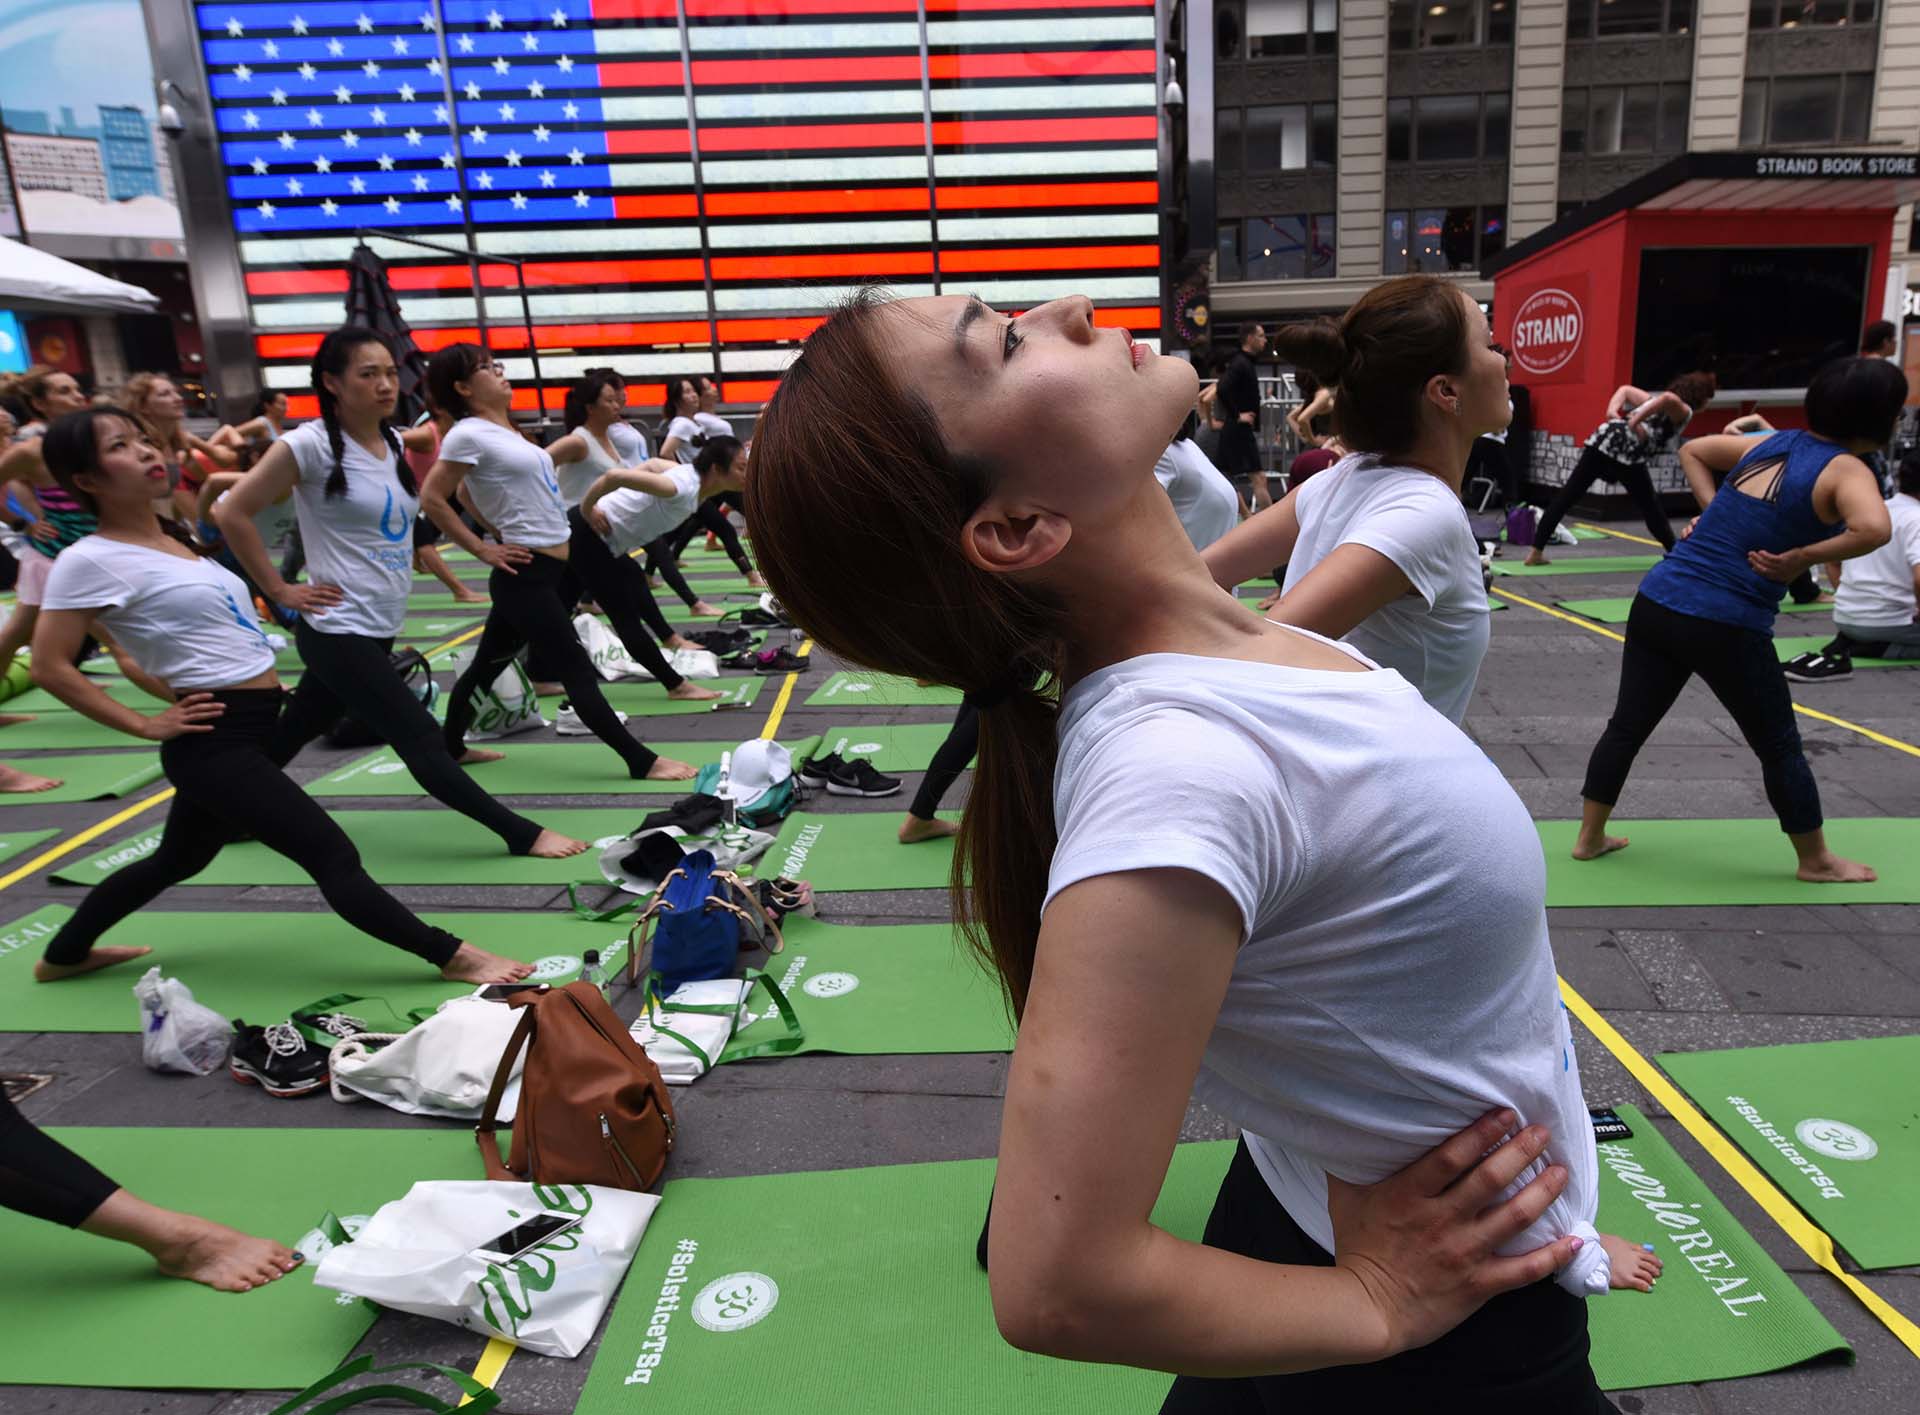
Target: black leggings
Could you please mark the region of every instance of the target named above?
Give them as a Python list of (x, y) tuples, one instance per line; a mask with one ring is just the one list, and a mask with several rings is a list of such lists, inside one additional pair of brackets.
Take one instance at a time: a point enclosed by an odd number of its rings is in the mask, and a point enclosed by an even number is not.
[(972, 703), (963, 701), (947, 737), (936, 751), (909, 810), (910, 814), (920, 820), (933, 821), (941, 799), (965, 769), (977, 751), (979, 736), (978, 711)]
[(1670, 552), (1676, 542), (1674, 532), (1654, 490), (1648, 469), (1644, 466), (1632, 466), (1615, 461), (1593, 448), (1586, 447), (1567, 481), (1555, 496), (1536, 525), (1533, 544), (1542, 548), (1551, 543), (1552, 533), (1577, 499), (1585, 495), (1595, 481), (1615, 482), (1623, 486), (1642, 514), (1649, 532)]
[(577, 638), (559, 588), (566, 576), (566, 562), (537, 552), (515, 571), (494, 569), (488, 584), (492, 603), (473, 660), (456, 682), (448, 706), (444, 730), (448, 752), (457, 759), (466, 751), (465, 735), (475, 716), (474, 695), (483, 686), (490, 685), (524, 645), (535, 641), (559, 671), (557, 675), (574, 710), (593, 733), (623, 758), (633, 779), (645, 778), (658, 756), (633, 737), (602, 695), (598, 674)]
[(119, 1186), (75, 1152), (48, 1136), (19, 1113), (13, 1102), (0, 1090), (0, 1207), (77, 1229)]
[(670, 535), (671, 552), (675, 558), (682, 554), (690, 541), (702, 528), (718, 537), (731, 561), (742, 574), (751, 574), (754, 568), (725, 509), (729, 505), (744, 507), (740, 493), (728, 491), (720, 493), (701, 502), (693, 515)]
[(1609, 806), (1616, 804), (1636, 754), (1677, 699), (1691, 676), (1697, 673), (1736, 722), (1761, 764), (1767, 796), (1785, 832), (1797, 835), (1820, 829), (1823, 820), (1818, 790), (1802, 747), (1786, 680), (1769, 634), (1675, 612), (1641, 594), (1637, 595), (1630, 610), (1616, 708), (1589, 760), (1582, 796)]
[[(1429, 1344), (1372, 1364), (1335, 1367), (1295, 1374), (1236, 1378), (1177, 1377), (1161, 1408), (1161, 1415), (1276, 1415), (1297, 1412), (1400, 1410), (1443, 1412), (1539, 1410), (1564, 1415), (1592, 1415), (1617, 1410), (1601, 1392), (1590, 1367), (1586, 1302), (1546, 1280), (1493, 1298), (1454, 1329)], [(1236, 1151), (1209, 1218), (1203, 1240), (1207, 1246), (1270, 1263), (1330, 1267), (1334, 1259), (1310, 1239), (1272, 1195), (1243, 1141)]]
[(670, 690), (687, 681), (668, 662), (650, 633), (644, 606), (653, 606), (653, 598), (640, 567), (628, 556), (614, 552), (586, 521), (577, 507), (569, 511), (571, 571), (609, 621), (631, 657)]
[[(644, 574), (651, 575), (657, 574), (690, 610), (699, 602), (699, 597), (689, 585), (677, 563), (677, 553), (672, 544), (672, 532), (646, 544)], [(649, 622), (664, 643), (666, 635), (660, 632), (666, 627), (663, 616), (658, 623)]]
[(221, 689), (213, 695), (226, 707), (209, 732), (184, 734), (161, 743), (161, 766), (176, 792), (157, 848), (148, 857), (105, 878), (91, 889), (45, 951), (49, 964), (81, 963), (101, 935), (171, 887), (195, 877), (232, 841), (245, 833), (292, 860), (315, 879), (328, 904), (342, 920), (368, 935), (443, 967), (460, 947), (460, 939), (419, 919), (367, 876), (353, 841), (312, 797), (293, 782), (270, 756), (284, 694), (276, 689)]
[(283, 765), (313, 738), (332, 728), (345, 711), (390, 745), (422, 788), (437, 800), (498, 834), (514, 856), (529, 853), (542, 827), (497, 802), (450, 756), (442, 729), (390, 665), (392, 640), (321, 632), (304, 619), (296, 627), (296, 641), (306, 669), (281, 718), (272, 754)]

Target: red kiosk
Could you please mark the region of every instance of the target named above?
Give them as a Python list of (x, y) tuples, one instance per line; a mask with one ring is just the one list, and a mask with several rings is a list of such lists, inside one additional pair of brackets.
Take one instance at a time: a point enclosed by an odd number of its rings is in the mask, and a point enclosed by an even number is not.
[[(1798, 426), (1804, 389), (1812, 371), (1833, 358), (1857, 353), (1865, 325), (1884, 317), (1894, 211), (1920, 196), (1920, 156), (1906, 153), (1686, 153), (1511, 246), (1482, 267), (1494, 284), (1494, 335), (1513, 352), (1512, 382), (1529, 390), (1531, 446), (1521, 449), (1530, 483), (1550, 490), (1564, 483), (1586, 439), (1601, 422), (1611, 393), (1624, 383), (1656, 392), (1682, 373), (1701, 368), (1717, 374), (1721, 394), (1688, 432), (1714, 431), (1742, 412), (1760, 410), (1777, 426)], [(1685, 492), (1675, 459), (1669, 455), (1654, 463), (1656, 487)]]

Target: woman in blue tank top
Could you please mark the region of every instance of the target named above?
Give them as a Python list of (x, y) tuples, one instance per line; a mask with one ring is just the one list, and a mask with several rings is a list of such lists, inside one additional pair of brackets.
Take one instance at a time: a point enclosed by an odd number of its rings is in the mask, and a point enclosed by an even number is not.
[[(1892, 524), (1876, 480), (1860, 455), (1885, 446), (1907, 394), (1906, 378), (1896, 366), (1877, 359), (1853, 358), (1830, 363), (1813, 377), (1804, 404), (1808, 428), (1754, 437), (1720, 435), (1699, 438), (1682, 447), (1679, 458), (1702, 511), (1667, 557), (1644, 577), (1630, 612), (1616, 708), (1590, 758), (1585, 781), (1582, 824), (1572, 854), (1585, 861), (1627, 846), (1627, 838), (1606, 835), (1606, 825), (1638, 751), (1696, 672), (1734, 719), (1761, 763), (1767, 797), (1798, 856), (1798, 878), (1816, 882), (1867, 882), (1877, 878), (1871, 867), (1834, 855), (1826, 845), (1818, 791), (1801, 745), (1788, 684), (1773, 648), (1772, 625), (1787, 584), (1810, 566), (1862, 556), (1889, 540)], [(1716, 493), (1715, 473), (1727, 473)]]

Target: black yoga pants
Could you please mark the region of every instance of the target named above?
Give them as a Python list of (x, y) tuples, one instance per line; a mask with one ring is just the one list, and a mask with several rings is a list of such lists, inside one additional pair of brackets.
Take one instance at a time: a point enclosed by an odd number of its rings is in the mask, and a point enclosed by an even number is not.
[(1818, 789), (1803, 750), (1787, 682), (1769, 634), (1679, 613), (1639, 594), (1630, 609), (1616, 708), (1590, 758), (1582, 793), (1586, 799), (1615, 806), (1637, 752), (1675, 702), (1691, 676), (1697, 673), (1737, 724), (1761, 764), (1766, 793), (1784, 832), (1797, 835), (1819, 829), (1823, 821)]
[(524, 645), (537, 642), (552, 665), (573, 709), (595, 735), (621, 755), (634, 779), (645, 778), (658, 756), (633, 737), (602, 695), (598, 674), (572, 628), (570, 606), (562, 600), (560, 586), (566, 578), (567, 562), (538, 553), (514, 571), (494, 569), (488, 584), (492, 603), (473, 660), (456, 682), (448, 706), (444, 730), (448, 752), (457, 759), (466, 750), (465, 735), (475, 716), (473, 697), (480, 688), (491, 684)]
[(443, 967), (460, 947), (458, 938), (419, 919), (367, 876), (355, 844), (314, 798), (288, 778), (271, 756), (283, 695), (279, 689), (226, 689), (213, 694), (226, 708), (210, 732), (185, 734), (162, 743), (159, 760), (176, 794), (154, 853), (95, 884), (45, 951), (48, 963), (70, 964), (82, 961), (102, 934), (168, 889), (197, 875), (234, 839), (247, 834), (295, 862), (315, 880), (332, 910), (354, 929)]
[(77, 1229), (119, 1186), (80, 1156), (46, 1134), (20, 1114), (13, 1102), (0, 1090), (0, 1207)]
[(947, 737), (936, 751), (909, 810), (916, 819), (930, 821), (934, 819), (941, 800), (973, 758), (978, 748), (979, 724), (977, 708), (970, 702), (963, 702)]
[(627, 556), (613, 551), (575, 508), (568, 512), (571, 531), (570, 568), (607, 619), (631, 657), (671, 691), (687, 680), (669, 664), (650, 631), (643, 605), (652, 605), (652, 596), (640, 566)]
[[(647, 544), (645, 548), (645, 575), (657, 574), (690, 610), (699, 602), (699, 597), (689, 585), (677, 562), (678, 552), (672, 544), (673, 534), (668, 533)], [(657, 634), (664, 625), (664, 619), (653, 626)]]
[(727, 505), (742, 505), (739, 493), (723, 492), (701, 502), (692, 516), (671, 534), (671, 550), (675, 558), (682, 554), (690, 541), (703, 529), (719, 538), (730, 560), (742, 574), (751, 574), (754, 568), (726, 511)]
[(392, 747), (416, 781), (433, 798), (495, 832), (514, 856), (529, 853), (542, 827), (497, 802), (450, 756), (442, 729), (391, 665), (392, 640), (321, 632), (303, 618), (296, 628), (296, 641), (306, 669), (281, 718), (271, 754), (276, 762), (286, 764), (313, 738), (329, 730), (346, 712)]
[(1578, 499), (1598, 480), (1622, 485), (1641, 512), (1649, 532), (1669, 551), (1675, 545), (1675, 534), (1654, 490), (1648, 468), (1617, 462), (1592, 447), (1583, 449), (1575, 468), (1546, 509), (1535, 528), (1534, 546), (1543, 547), (1551, 543), (1553, 531)]
[[(1451, 1331), (1429, 1344), (1369, 1365), (1343, 1366), (1295, 1374), (1222, 1379), (1179, 1376), (1161, 1406), (1161, 1415), (1300, 1415), (1306, 1412), (1376, 1411), (1481, 1412), (1553, 1411), (1558, 1415), (1596, 1415), (1617, 1410), (1601, 1392), (1590, 1367), (1586, 1303), (1547, 1280), (1495, 1297)], [(1209, 1218), (1202, 1241), (1208, 1246), (1270, 1263), (1330, 1267), (1334, 1259), (1310, 1239), (1272, 1195), (1243, 1141), (1238, 1147)]]

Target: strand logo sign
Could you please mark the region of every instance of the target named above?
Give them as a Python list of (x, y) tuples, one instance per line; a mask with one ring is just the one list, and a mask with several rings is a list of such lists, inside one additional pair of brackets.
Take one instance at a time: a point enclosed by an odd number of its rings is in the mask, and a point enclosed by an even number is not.
[(1537, 376), (1551, 374), (1565, 367), (1579, 351), (1586, 325), (1585, 314), (1578, 299), (1570, 292), (1556, 287), (1535, 291), (1521, 305), (1515, 315), (1512, 342), (1515, 361), (1526, 372)]

